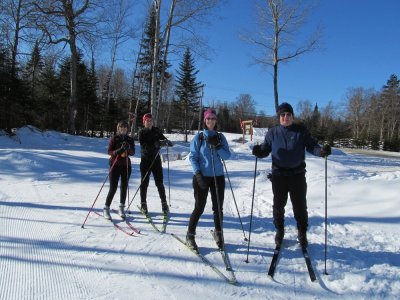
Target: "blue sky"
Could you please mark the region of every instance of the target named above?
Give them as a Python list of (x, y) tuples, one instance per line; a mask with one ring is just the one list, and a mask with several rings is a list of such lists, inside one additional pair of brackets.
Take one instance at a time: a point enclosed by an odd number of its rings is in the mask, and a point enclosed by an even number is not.
[[(321, 0), (311, 16), (305, 29), (314, 28), (318, 23), (325, 29), (322, 40), (323, 50), (309, 53), (280, 67), (279, 76), (279, 93), (281, 102), (286, 101), (292, 103), (295, 108), (298, 101), (309, 100), (323, 108), (330, 100), (336, 105), (344, 105), (348, 88), (357, 87), (380, 89), (393, 73), (400, 77), (400, 0)], [(228, 4), (218, 13), (222, 20), (214, 20), (208, 31), (210, 46), (216, 51), (211, 62), (197, 61), (196, 66), (199, 70), (198, 79), (205, 84), (204, 99), (205, 104), (215, 101), (235, 101), (240, 94), (249, 93), (257, 103), (257, 111), (262, 110), (268, 114), (274, 114), (272, 75), (272, 69), (266, 69), (253, 64), (252, 55), (255, 49), (239, 39), (238, 33), (256, 27), (253, 0), (227, 0)]]

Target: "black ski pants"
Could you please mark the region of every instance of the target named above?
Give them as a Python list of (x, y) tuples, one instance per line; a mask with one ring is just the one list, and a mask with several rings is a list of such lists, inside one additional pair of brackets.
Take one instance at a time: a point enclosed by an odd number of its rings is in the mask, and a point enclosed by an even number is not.
[(154, 179), (156, 187), (157, 187), (161, 202), (166, 202), (166, 198), (165, 189), (163, 182), (163, 172), (161, 159), (159, 155), (156, 158), (152, 157), (142, 156), (140, 165), (141, 179), (140, 194), (141, 198), (141, 202), (146, 203), (147, 195), (147, 191), (151, 174), (153, 174)]
[(131, 166), (121, 165), (116, 164), (111, 171), (109, 177), (110, 175), (110, 188), (107, 196), (105, 205), (110, 206), (114, 196), (117, 190), (118, 186), (119, 179), (121, 178), (120, 194), (120, 204), (125, 205), (127, 193), (128, 186), (128, 182), (131, 175)]
[(305, 173), (302, 173), (289, 176), (284, 176), (272, 175), (273, 203), (273, 212), (274, 224), (276, 228), (284, 228), (284, 221), (285, 207), (287, 203), (288, 194), (290, 194), (295, 219), (297, 223), (297, 228), (301, 231), (307, 231), (308, 225), (308, 216), (306, 199), (307, 187)]
[[(194, 175), (192, 182), (194, 191), (195, 205), (194, 209), (190, 217), (188, 229), (188, 233), (195, 234), (197, 225), (200, 218), (204, 211), (206, 205), (208, 193), (210, 190), (211, 195), (213, 215), (214, 219), (215, 231), (221, 231), (222, 218), (220, 220), (220, 214), (223, 219), (223, 204), (224, 200), (225, 180), (224, 175), (220, 176), (216, 176), (217, 190), (215, 184), (214, 177), (204, 177), (205, 180), (208, 186), (207, 189), (201, 189), (198, 184), (196, 177)], [(221, 212), (218, 211), (220, 206)], [(218, 200), (217, 198), (217, 191), (218, 192)], [(217, 201), (218, 201), (219, 199), (219, 206)]]

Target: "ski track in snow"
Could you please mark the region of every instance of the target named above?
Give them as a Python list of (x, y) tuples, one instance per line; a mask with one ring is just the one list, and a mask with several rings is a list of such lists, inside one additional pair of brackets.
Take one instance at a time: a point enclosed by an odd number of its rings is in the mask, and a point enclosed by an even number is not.
[[(35, 204), (24, 201), (20, 187), (15, 186), (16, 193), (9, 205), (2, 205), (0, 227), (3, 228), (1, 254), (1, 277), (0, 281), (2, 299), (22, 299), (31, 297), (37, 299), (64, 298), (74, 298), (79, 299), (89, 297), (85, 282), (84, 270), (70, 263), (72, 257), (70, 248), (75, 246), (64, 244), (62, 234), (59, 230), (59, 223), (44, 220), (39, 204), (37, 209)], [(24, 183), (23, 192), (29, 194), (38, 201), (35, 203), (44, 203), (39, 189), (34, 183)], [(7, 226), (8, 222), (12, 222), (13, 226)], [(58, 282), (64, 282), (61, 286)]]
[[(224, 209), (224, 229), (226, 246), (238, 283), (237, 287), (228, 284), (169, 234), (174, 233), (184, 240), (190, 214), (193, 208), (192, 171), (187, 160), (170, 161), (171, 217), (165, 234), (156, 233), (140, 213), (134, 210), (132, 224), (142, 230), (143, 235), (128, 236), (94, 213), (90, 214), (83, 230), (81, 226), (107, 173), (106, 139), (90, 139), (51, 132), (41, 134), (30, 128), (25, 136), (22, 131), (17, 142), (0, 136), (0, 142), (6, 147), (0, 151), (0, 229), (0, 299), (203, 299), (207, 298), (234, 299), (396, 299), (400, 292), (400, 244), (397, 231), (400, 220), (397, 206), (389, 199), (397, 199), (400, 176), (400, 159), (347, 154), (336, 149), (328, 161), (328, 197), (329, 201), (328, 252), (327, 268), (329, 276), (324, 275), (324, 163), (322, 159), (307, 155), (307, 170), (309, 222), (309, 251), (318, 280), (312, 284), (309, 278), (305, 262), (296, 240), (296, 231), (290, 199), (286, 208), (285, 246), (281, 253), (274, 278), (268, 278), (267, 273), (273, 250), (274, 228), (272, 222), (272, 187), (267, 177), (271, 163), (270, 158), (258, 160), (249, 261), (245, 262), (248, 246), (237, 216), (237, 211), (227, 178)], [(225, 161), (246, 236), (249, 230), (254, 176), (255, 158), (249, 154), (251, 143), (240, 144), (240, 135), (227, 134), (232, 152), (232, 159)], [(224, 264), (208, 231), (214, 227), (210, 199), (198, 226), (196, 240), (202, 253), (225, 274)], [(152, 177), (148, 192), (148, 206), (156, 224), (160, 225), (161, 204)], [(139, 184), (138, 171), (139, 158), (135, 155), (130, 183), (130, 201)], [(170, 135), (170, 140), (175, 141), (174, 152), (187, 152), (188, 145), (180, 142), (180, 135)], [(108, 189), (108, 181), (94, 207), (100, 214)], [(164, 182), (168, 196), (168, 184), (166, 166), (164, 162)], [(140, 198), (137, 194), (130, 208), (136, 208)], [(112, 204), (118, 206), (119, 191)]]

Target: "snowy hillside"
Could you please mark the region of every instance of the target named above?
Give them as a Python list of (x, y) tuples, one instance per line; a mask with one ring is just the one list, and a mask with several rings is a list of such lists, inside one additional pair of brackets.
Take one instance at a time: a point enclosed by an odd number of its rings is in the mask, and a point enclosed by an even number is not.
[[(24, 127), (12, 139), (0, 133), (0, 299), (338, 299), (397, 299), (400, 292), (400, 240), (398, 232), (400, 223), (399, 195), (400, 177), (400, 156), (384, 157), (345, 153), (335, 148), (328, 161), (328, 236), (327, 271), (330, 275), (325, 275), (324, 228), (325, 189), (324, 178), (324, 159), (307, 155), (308, 206), (310, 219), (309, 236), (309, 251), (318, 281), (310, 281), (305, 263), (297, 244), (295, 225), (291, 204), (287, 204), (285, 241), (274, 279), (266, 276), (273, 252), (272, 197), (271, 185), (267, 178), (271, 162), (269, 157), (258, 161), (249, 262), (246, 263), (247, 248), (228, 181), (225, 195), (224, 226), (226, 247), (239, 284), (233, 286), (227, 283), (169, 234), (173, 233), (184, 239), (194, 202), (191, 184), (192, 176), (191, 166), (185, 158), (189, 148), (180, 135), (169, 135), (175, 146), (169, 151), (183, 156), (182, 160), (169, 161), (171, 217), (165, 234), (157, 233), (137, 210), (139, 195), (132, 202), (133, 213), (129, 218), (131, 224), (141, 229), (142, 235), (128, 236), (97, 214), (91, 212), (83, 230), (82, 224), (107, 175), (108, 159), (106, 152), (108, 140), (72, 136), (52, 131), (41, 132), (32, 127)], [(241, 134), (226, 134), (233, 154), (226, 164), (237, 204), (247, 237), (249, 231), (255, 162), (249, 147), (264, 137), (256, 135), (254, 141), (241, 144)], [(202, 253), (225, 274), (224, 265), (209, 232), (213, 225), (210, 200), (200, 221), (197, 232), (197, 242)], [(158, 225), (161, 221), (161, 204), (152, 178), (148, 193), (149, 210)], [(130, 202), (139, 185), (139, 146), (136, 145), (128, 202)], [(101, 213), (109, 186), (107, 181), (94, 207), (96, 212)], [(164, 167), (165, 186), (168, 194), (168, 174), (166, 161)], [(119, 198), (118, 191), (111, 206), (117, 209)], [(125, 222), (118, 222), (121, 227), (127, 228)]]

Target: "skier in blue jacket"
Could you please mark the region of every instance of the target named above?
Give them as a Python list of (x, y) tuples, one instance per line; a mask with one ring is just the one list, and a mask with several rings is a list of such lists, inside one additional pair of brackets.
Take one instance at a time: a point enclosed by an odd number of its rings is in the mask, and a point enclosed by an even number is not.
[(329, 145), (321, 147), (304, 125), (293, 123), (294, 119), (293, 109), (290, 104), (284, 102), (278, 107), (278, 111), (280, 124), (269, 129), (262, 144), (253, 146), (253, 155), (259, 158), (267, 157), (270, 153), (272, 157), (272, 172), (270, 179), (272, 183), (273, 197), (273, 220), (276, 230), (275, 241), (276, 245), (281, 245), (284, 237), (284, 216), (288, 195), (289, 193), (292, 204), (298, 231), (298, 239), (301, 247), (307, 248), (308, 244), (306, 232), (308, 227), (308, 215), (306, 198), (307, 188), (305, 173), (306, 173), (305, 150), (313, 155), (324, 157), (331, 154), (331, 149)]
[(204, 113), (203, 131), (195, 135), (191, 142), (189, 159), (192, 166), (194, 175), (192, 182), (194, 191), (195, 205), (194, 209), (190, 217), (186, 239), (188, 246), (197, 252), (197, 245), (195, 241), (196, 227), (205, 207), (209, 190), (211, 193), (212, 207), (214, 219), (215, 231), (215, 239), (219, 248), (223, 247), (222, 221), (223, 217), (223, 205), (224, 199), (225, 181), (223, 165), (220, 159), (227, 160), (230, 156), (230, 150), (226, 139), (224, 135), (216, 131), (217, 116), (215, 110), (211, 109), (207, 109)]

